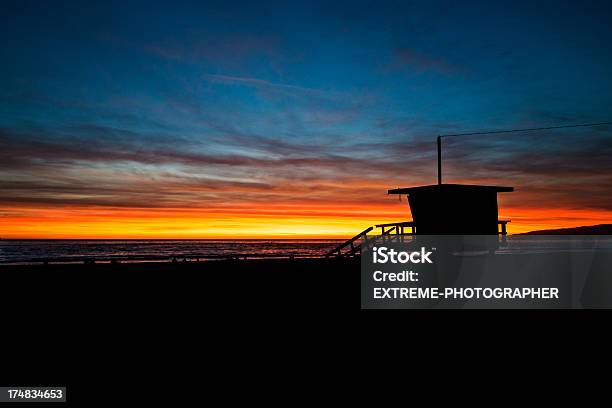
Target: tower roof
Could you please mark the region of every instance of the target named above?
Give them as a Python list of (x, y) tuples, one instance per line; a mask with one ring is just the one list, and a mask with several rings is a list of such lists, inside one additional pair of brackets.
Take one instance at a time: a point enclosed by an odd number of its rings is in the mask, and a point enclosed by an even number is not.
[(498, 186), (476, 185), (454, 184), (433, 184), (435, 185), (430, 185), (404, 188), (400, 188), (388, 190), (388, 194), (409, 194), (421, 192), (460, 192), (464, 193), (477, 192), (510, 192), (514, 191), (514, 187)]

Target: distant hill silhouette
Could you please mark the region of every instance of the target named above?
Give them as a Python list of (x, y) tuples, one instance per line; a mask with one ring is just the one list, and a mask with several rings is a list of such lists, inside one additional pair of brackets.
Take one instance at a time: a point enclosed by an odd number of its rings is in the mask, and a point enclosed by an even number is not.
[(600, 225), (587, 226), (583, 226), (571, 228), (556, 229), (546, 230), (541, 230), (533, 231), (515, 235), (612, 235), (612, 224), (598, 224)]

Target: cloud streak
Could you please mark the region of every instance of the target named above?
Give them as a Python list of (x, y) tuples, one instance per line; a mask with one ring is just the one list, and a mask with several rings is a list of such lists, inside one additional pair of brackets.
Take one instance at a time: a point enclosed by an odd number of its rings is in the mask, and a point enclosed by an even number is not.
[[(36, 8), (16, 6), (0, 17), (8, 36), (1, 47), (0, 92), (0, 236), (86, 235), (91, 230), (102, 236), (261, 236), (272, 236), (291, 229), (307, 235), (347, 236), (372, 223), (409, 219), (406, 203), (385, 195), (388, 188), (435, 183), (437, 134), (487, 128), (495, 129), (604, 120), (612, 118), (611, 80), (612, 60), (607, 39), (612, 35), (609, 6), (569, 5), (543, 18), (539, 5), (480, 3), (452, 9), (446, 2), (340, 4), (315, 2), (229, 5), (223, 3), (179, 4), (111, 4), (80, 8), (61, 3)], [(571, 222), (611, 222), (612, 170), (610, 128), (563, 135), (539, 134), (508, 138), (446, 138), (443, 147), (445, 181), (514, 185), (516, 192), (501, 197), (503, 215), (517, 220), (510, 227), (521, 229), (551, 220), (547, 228)]]

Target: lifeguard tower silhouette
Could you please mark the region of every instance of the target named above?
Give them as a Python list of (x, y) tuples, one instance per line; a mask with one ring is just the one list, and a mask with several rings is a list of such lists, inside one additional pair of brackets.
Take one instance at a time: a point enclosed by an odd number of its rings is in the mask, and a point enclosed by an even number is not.
[(438, 184), (417, 187), (393, 189), (388, 191), (389, 194), (407, 195), (413, 219), (411, 222), (398, 224), (395, 226), (410, 226), (413, 233), (428, 235), (495, 235), (499, 234), (506, 235), (506, 225), (508, 221), (498, 220), (498, 209), (497, 194), (503, 192), (513, 192), (513, 187), (478, 185), (450, 184)]
[(389, 194), (407, 195), (413, 221), (376, 225), (365, 230), (328, 253), (327, 256), (353, 256), (361, 251), (361, 242), (368, 239), (367, 234), (372, 231), (375, 227), (380, 229), (379, 236), (383, 238), (401, 237), (415, 235), (474, 235), (501, 236), (504, 243), (507, 233), (506, 226), (509, 220), (498, 220), (498, 193), (515, 191), (513, 187), (484, 185), (442, 184), (441, 151), (441, 136), (438, 136), (438, 184), (387, 190)]
[[(413, 219), (412, 221), (376, 225), (368, 228), (328, 253), (327, 256), (352, 256), (360, 252), (361, 248), (357, 243), (368, 239), (367, 234), (376, 227), (381, 229), (380, 237), (396, 235), (402, 237), (409, 235), (473, 235), (494, 237), (501, 234), (504, 243), (506, 235), (506, 224), (511, 221), (498, 219), (497, 193), (514, 191), (513, 187), (453, 184), (442, 184), (441, 150), (443, 137), (471, 136), (478, 135), (506, 134), (522, 132), (545, 131), (561, 129), (612, 125), (612, 121), (598, 123), (574, 124), (532, 128), (463, 133), (441, 135), (437, 137), (438, 169), (438, 184), (388, 190), (388, 194), (407, 195)], [(405, 230), (408, 226), (411, 230), (407, 235)]]

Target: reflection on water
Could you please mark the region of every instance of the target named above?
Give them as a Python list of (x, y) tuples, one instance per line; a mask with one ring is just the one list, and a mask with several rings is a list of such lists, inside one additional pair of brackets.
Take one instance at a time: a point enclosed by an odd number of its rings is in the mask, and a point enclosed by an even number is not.
[(341, 240), (221, 240), (215, 241), (203, 240), (56, 240), (42, 240), (38, 241), (0, 241), (0, 262), (23, 262), (49, 259), (65, 261), (76, 260), (80, 261), (90, 259), (102, 260), (123, 259), (165, 259), (173, 257), (196, 257), (257, 254), (265, 256), (274, 255), (318, 256), (337, 245)]
[[(44, 240), (16, 241), (0, 241), (0, 263), (29, 262), (39, 262), (46, 259), (64, 262), (72, 260), (81, 262), (85, 260), (109, 261), (114, 259), (123, 260), (166, 260), (173, 257), (188, 258), (237, 255), (286, 256), (292, 255), (302, 257), (320, 256), (338, 245), (344, 240), (172, 240)], [(612, 236), (509, 236), (506, 245), (499, 248), (497, 254), (567, 252), (580, 251), (593, 248), (612, 250)]]

